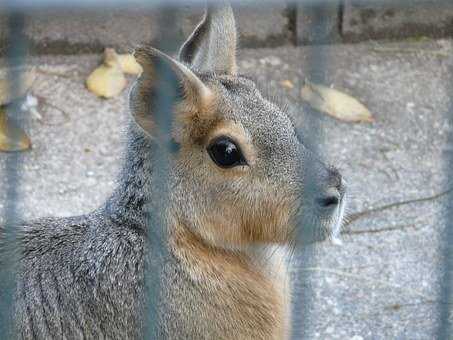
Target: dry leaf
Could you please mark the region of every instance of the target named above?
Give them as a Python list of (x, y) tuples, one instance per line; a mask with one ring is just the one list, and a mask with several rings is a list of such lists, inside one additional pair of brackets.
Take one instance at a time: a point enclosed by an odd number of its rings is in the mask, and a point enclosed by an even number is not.
[(89, 90), (101, 97), (110, 98), (119, 95), (126, 86), (126, 79), (119, 63), (118, 56), (114, 50), (106, 48), (104, 54), (104, 63), (92, 72), (87, 79), (86, 84)]
[(122, 54), (118, 55), (118, 60), (122, 69), (124, 73), (128, 74), (137, 75), (141, 74), (142, 70), (142, 68), (140, 64), (136, 61), (134, 56), (131, 54)]
[(0, 151), (11, 152), (21, 151), (29, 149), (31, 146), (31, 142), (29, 138), (25, 132), (20, 128), (14, 124), (11, 120), (7, 118), (6, 114), (6, 110), (4, 108), (0, 108)]
[(302, 99), (310, 104), (314, 109), (328, 114), (340, 120), (348, 122), (373, 122), (374, 120), (369, 110), (361, 103), (356, 99), (342, 92), (325, 86), (311, 83), (307, 80), (301, 91)]
[(283, 87), (288, 89), (292, 89), (294, 88), (294, 84), (289, 80), (284, 80), (279, 83), (283, 86)]
[(14, 94), (10, 93), (10, 86), (8, 76), (9, 78), (9, 73), (8, 69), (2, 69), (0, 72), (0, 105), (5, 105), (12, 102), (14, 100), (24, 96), (29, 88), (31, 87), (36, 77), (36, 73), (34, 69), (24, 70), (21, 74), (21, 79), (19, 87)]

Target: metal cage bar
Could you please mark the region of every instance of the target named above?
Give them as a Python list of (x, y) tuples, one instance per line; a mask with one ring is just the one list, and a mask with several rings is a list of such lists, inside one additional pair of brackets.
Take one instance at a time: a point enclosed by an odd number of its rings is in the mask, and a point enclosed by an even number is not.
[[(443, 227), (444, 234), (440, 239), (442, 240), (441, 247), (442, 258), (440, 262), (441, 266), (440, 270), (441, 276), (441, 288), (438, 305), (439, 323), (437, 329), (436, 339), (443, 340), (451, 339), (453, 333), (452, 320), (453, 286), (453, 209), (453, 195), (450, 193), (444, 204), (446, 215), (444, 229)], [(449, 152), (445, 157), (444, 169), (445, 173), (445, 183), (446, 187), (450, 187), (452, 183), (450, 175), (453, 170), (453, 155)], [(449, 145), (453, 144), (453, 131), (451, 128), (453, 125), (453, 95), (450, 98), (449, 109), (446, 113), (449, 127), (450, 126), (447, 142)], [(453, 78), (449, 79), (449, 92), (453, 94)], [(450, 78), (453, 72), (453, 66), (449, 66), (449, 70)]]
[[(6, 173), (3, 179), (3, 184), (6, 189), (6, 201), (5, 208), (3, 212), (5, 222), (2, 248), (2, 252), (0, 260), (0, 334), (5, 338), (13, 338), (14, 334), (12, 307), (14, 305), (15, 283), (15, 279), (18, 255), (18, 244), (16, 241), (17, 228), (20, 218), (20, 213), (18, 209), (20, 181), (20, 173), (22, 166), (21, 154), (16, 153), (7, 154), (6, 169)], [(22, 67), (25, 63), (25, 59), (27, 44), (24, 32), (25, 19), (23, 14), (19, 12), (13, 12), (8, 15), (9, 43), (9, 47), (7, 55), (7, 64), (9, 68), (7, 76), (9, 80), (10, 92), (13, 98), (17, 98), (18, 96), (22, 74)], [(5, 118), (18, 126), (23, 125), (25, 119), (24, 114), (20, 109), (20, 103), (15, 99), (8, 107), (8, 116)]]
[[(150, 246), (149, 266), (145, 274), (147, 285), (147, 310), (145, 332), (147, 339), (160, 338), (157, 327), (159, 314), (158, 309), (161, 289), (160, 282), (163, 266), (167, 257), (167, 248), (163, 246), (166, 242), (165, 218), (162, 214), (168, 197), (168, 192), (167, 188), (169, 168), (168, 157), (172, 150), (167, 137), (171, 135), (171, 126), (173, 118), (171, 113), (175, 103), (179, 86), (178, 80), (172, 76), (168, 68), (161, 63), (155, 63), (155, 78), (159, 80), (168, 86), (156, 88), (156, 101), (155, 110), (152, 114), (158, 128), (157, 141), (160, 145), (161, 152), (157, 154), (155, 171), (159, 174), (157, 183), (152, 183), (159, 189), (152, 191), (155, 193), (152, 198), (156, 205), (151, 208), (148, 229), (148, 235)], [(171, 6), (161, 7), (161, 14), (159, 18), (160, 27), (166, 27), (161, 30), (161, 37), (156, 47), (163, 51), (175, 51), (177, 33), (174, 25), (167, 25), (176, 21), (175, 8)]]
[[(310, 281), (310, 273), (309, 268), (314, 268), (317, 261), (312, 242), (317, 238), (317, 230), (312, 226), (313, 222), (309, 214), (304, 213), (300, 218), (298, 236), (296, 243), (302, 255), (298, 258), (297, 271), (300, 277), (295, 279), (293, 295), (295, 296), (292, 308), (292, 340), (309, 339), (312, 330), (313, 308), (313, 297)], [(325, 67), (327, 63), (327, 57), (324, 49), (322, 45), (317, 45), (323, 43), (323, 38), (327, 35), (325, 31), (328, 18), (327, 13), (329, 4), (324, 3), (314, 4), (311, 3), (304, 6), (304, 11), (309, 12), (312, 19), (307, 28), (313, 38), (314, 46), (305, 65), (307, 77), (312, 81), (318, 83), (325, 83)], [(323, 139), (323, 135), (321, 123), (318, 115), (305, 115), (304, 126), (302, 133), (304, 143), (314, 154), (319, 154), (320, 148), (320, 143)], [(316, 189), (313, 186), (315, 173), (316, 169), (308, 168), (307, 174), (304, 174), (304, 197), (314, 197)], [(300, 88), (302, 88), (304, 80), (300, 80)]]
[[(124, 8), (138, 6), (144, 6), (150, 8), (155, 8), (165, 3), (166, 6), (197, 5), (203, 6), (207, 0), (166, 0), (168, 1), (159, 0), (104, 0), (100, 1), (94, 0), (68, 0), (64, 1), (58, 0), (5, 0), (0, 6), (11, 9), (24, 10), (47, 8), (68, 8), (73, 7), (90, 9), (119, 8)], [(405, 7), (414, 5), (414, 0), (353, 0), (352, 3), (357, 4), (391, 4), (392, 6)], [(288, 2), (293, 4), (300, 3), (314, 6), (331, 4), (339, 2), (336, 0), (289, 0)], [(281, 0), (252, 0), (255, 5), (263, 6), (281, 3)], [(417, 0), (415, 5), (420, 6), (426, 5), (433, 6), (433, 0)], [(451, 4), (450, 0), (435, 0), (435, 3), (439, 5), (447, 4)], [(229, 0), (233, 4), (241, 4), (244, 0)], [(208, 0), (214, 3), (221, 0)]]

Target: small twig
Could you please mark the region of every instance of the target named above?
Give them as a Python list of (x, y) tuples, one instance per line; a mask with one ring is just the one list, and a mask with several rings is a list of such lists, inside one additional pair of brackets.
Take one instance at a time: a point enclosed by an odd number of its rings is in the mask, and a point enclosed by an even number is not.
[(388, 162), (389, 166), (393, 173), (397, 181), (401, 179), (400, 178), (398, 173), (396, 169), (394, 168), (393, 163), (388, 156), (386, 152), (381, 149), (380, 151), (384, 159)]
[(441, 50), (436, 50), (418, 49), (412, 48), (384, 47), (375, 47), (371, 49), (371, 51), (381, 53), (425, 53), (443, 57), (449, 57), (448, 53)]
[(412, 225), (403, 224), (391, 227), (386, 227), (374, 229), (360, 230), (352, 230), (350, 229), (342, 231), (341, 234), (349, 234), (347, 235), (357, 234), (376, 233), (392, 231), (397, 230), (402, 230), (408, 228), (416, 229), (416, 226), (411, 224)]
[[(70, 121), (70, 115), (66, 111), (55, 105), (49, 102), (46, 98), (41, 96), (35, 95), (42, 104), (55, 109), (60, 112), (61, 112), (64, 118), (64, 121), (60, 123), (54, 123), (56, 124), (48, 123), (42, 123), (49, 126), (56, 126), (64, 124)], [(45, 114), (44, 117), (45, 119)]]
[[(373, 268), (378, 267), (386, 267), (390, 265), (395, 263), (393, 260), (391, 261), (385, 261), (377, 263), (370, 264), (364, 265), (355, 265), (343, 267), (342, 267), (337, 268), (343, 271), (358, 270)], [(399, 264), (410, 265), (415, 264), (420, 262), (417, 260), (412, 260), (410, 261), (400, 261)]]
[[(378, 315), (382, 315), (382, 313), (386, 313), (389, 311), (393, 311), (395, 312), (399, 310), (404, 307), (411, 307), (412, 304), (400, 304), (396, 303), (392, 305), (379, 305), (374, 308), (374, 312), (362, 313), (360, 315), (361, 320), (369, 320), (374, 319)], [(418, 303), (413, 303), (414, 307), (417, 305), (427, 305), (434, 304), (440, 302), (430, 299), (432, 300), (421, 301)], [(414, 319), (413, 317), (407, 318), (399, 318), (399, 322), (410, 320), (412, 323), (414, 320), (421, 321), (426, 321), (426, 315), (424, 318), (420, 317)], [(383, 328), (389, 328), (394, 326), (386, 326)], [(379, 307), (379, 312), (378, 310)]]
[[(424, 300), (419, 302), (407, 303), (402, 304), (398, 303), (393, 304), (385, 306), (384, 307), (385, 310), (398, 310), (404, 307), (413, 307), (421, 305), (430, 304), (445, 304), (445, 303), (439, 300), (430, 299), (428, 300)], [(446, 304), (450, 305), (453, 303), (446, 302)]]
[(350, 224), (358, 219), (368, 215), (386, 210), (406, 205), (413, 203), (417, 203), (431, 201), (439, 198), (448, 194), (453, 191), (453, 188), (450, 188), (445, 191), (431, 196), (414, 199), (401, 201), (392, 203), (375, 208), (365, 210), (352, 214), (348, 216), (345, 225), (346, 226)]
[(433, 299), (418, 291), (413, 289), (402, 286), (397, 284), (389, 283), (389, 282), (365, 276), (353, 274), (333, 269), (328, 268), (314, 267), (305, 268), (302, 270), (321, 272), (333, 274), (340, 276), (357, 279), (381, 285), (381, 286), (393, 288), (398, 289), (409, 292), (422, 298), (428, 301), (432, 301)]

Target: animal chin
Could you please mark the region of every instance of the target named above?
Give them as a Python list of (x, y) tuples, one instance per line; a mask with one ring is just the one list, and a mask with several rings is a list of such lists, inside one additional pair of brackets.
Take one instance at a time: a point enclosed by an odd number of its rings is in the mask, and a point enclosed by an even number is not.
[(339, 245), (343, 244), (340, 238), (341, 229), (343, 225), (344, 221), (346, 202), (344, 198), (343, 198), (337, 208), (333, 211), (331, 215), (329, 216), (318, 217), (317, 221), (319, 222), (315, 223), (314, 230), (315, 236), (313, 240), (315, 242), (321, 242), (326, 240), (326, 239), (330, 240), (334, 244)]
[(346, 198), (343, 198), (340, 203), (334, 214), (330, 227), (328, 230), (328, 236), (332, 243), (336, 244), (341, 246), (342, 242), (340, 238), (341, 229), (343, 225), (344, 221), (345, 210), (346, 204)]

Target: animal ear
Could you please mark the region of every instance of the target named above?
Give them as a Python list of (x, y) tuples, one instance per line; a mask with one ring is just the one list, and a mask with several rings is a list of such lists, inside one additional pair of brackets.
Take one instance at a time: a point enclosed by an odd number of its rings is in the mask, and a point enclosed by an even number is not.
[(231, 6), (224, 0), (218, 1), (214, 4), (208, 4), (206, 8), (205, 16), (188, 39), (183, 45), (180, 50), (179, 59), (191, 67), (200, 72), (213, 72), (221, 74), (236, 74), (236, 56), (237, 34), (234, 16)]
[(150, 135), (156, 123), (153, 118), (153, 114), (160, 105), (166, 104), (158, 98), (165, 96), (173, 106), (169, 111), (173, 112), (174, 106), (179, 105), (183, 114), (189, 117), (207, 110), (213, 99), (213, 93), (188, 67), (179, 62), (162, 52), (151, 47), (140, 47), (135, 50), (134, 55), (137, 61), (142, 66), (143, 71), (139, 78), (131, 90), (130, 99), (131, 112), (137, 124)]

